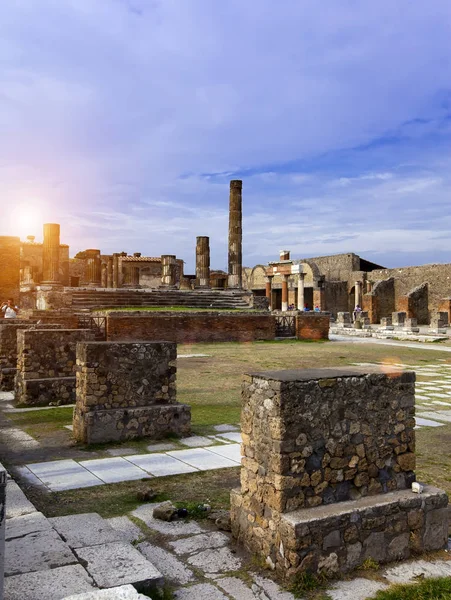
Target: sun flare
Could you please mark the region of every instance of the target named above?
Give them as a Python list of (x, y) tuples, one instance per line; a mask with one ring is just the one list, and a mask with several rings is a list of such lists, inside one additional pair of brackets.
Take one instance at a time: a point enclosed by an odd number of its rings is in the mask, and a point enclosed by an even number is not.
[(31, 203), (24, 203), (17, 206), (14, 211), (14, 219), (17, 229), (18, 234), (22, 237), (29, 235), (41, 234), (42, 225), (43, 221), (41, 211), (37, 204), (29, 202)]

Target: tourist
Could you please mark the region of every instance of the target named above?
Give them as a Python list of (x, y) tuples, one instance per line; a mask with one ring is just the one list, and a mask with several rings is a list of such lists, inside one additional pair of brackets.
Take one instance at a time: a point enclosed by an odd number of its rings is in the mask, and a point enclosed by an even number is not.
[(355, 322), (362, 311), (361, 307), (357, 304), (353, 312), (353, 318), (354, 322)]
[(319, 306), (317, 305), (315, 305), (314, 312), (321, 312), (321, 310)]
[(307, 302), (304, 306), (304, 312), (306, 312), (310, 311), (310, 309), (308, 304)]
[(18, 314), (19, 309), (18, 307), (14, 305), (14, 302), (12, 298), (10, 298), (4, 303), (3, 304), (1, 309), (4, 317), (5, 318), (9, 319), (13, 319), (17, 317), (17, 312)]

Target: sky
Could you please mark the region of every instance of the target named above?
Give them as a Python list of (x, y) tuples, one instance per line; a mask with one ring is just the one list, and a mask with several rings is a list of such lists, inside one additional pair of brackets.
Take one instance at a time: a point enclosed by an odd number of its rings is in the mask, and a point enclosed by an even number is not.
[(243, 263), (247, 267), (277, 259), (280, 249), (290, 249), (294, 258), (353, 252), (387, 267), (451, 261), (451, 2), (447, 0), (302, 0), (38, 0), (7, 0), (0, 5), (0, 235), (33, 235), (42, 240), (42, 222), (61, 222), (61, 242), (70, 244), (72, 256), (84, 248), (100, 248), (104, 254), (119, 251), (148, 255), (175, 254), (186, 261), (185, 272), (194, 272), (196, 235), (210, 235), (211, 268), (227, 270), (228, 200), (230, 179), (243, 179)]

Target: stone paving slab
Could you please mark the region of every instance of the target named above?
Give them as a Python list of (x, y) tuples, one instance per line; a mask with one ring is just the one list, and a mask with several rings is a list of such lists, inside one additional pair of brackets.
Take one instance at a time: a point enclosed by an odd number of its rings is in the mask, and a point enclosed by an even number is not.
[(444, 425), (445, 424), (441, 423), (420, 417), (416, 416), (415, 419), (417, 425), (422, 426), (439, 427)]
[(53, 531), (51, 525), (46, 517), (40, 512), (35, 511), (35, 512), (7, 519), (5, 530), (5, 539), (6, 541), (26, 536), (30, 534), (45, 531)]
[(451, 412), (443, 414), (443, 413), (438, 411), (436, 412), (431, 411), (425, 412), (417, 412), (417, 416), (424, 418), (433, 419), (440, 421), (447, 422), (451, 422)]
[(173, 457), (166, 454), (160, 454), (152, 454), (134, 455), (127, 458), (127, 460), (154, 476), (164, 476), (187, 473), (195, 472), (199, 470)]
[(0, 402), (5, 402), (14, 401), (14, 392), (6, 391), (0, 391)]
[(205, 530), (200, 527), (196, 521), (177, 521), (167, 522), (156, 519), (153, 516), (153, 509), (161, 503), (148, 503), (142, 505), (133, 511), (132, 515), (142, 520), (149, 528), (159, 532), (160, 533), (176, 537), (203, 533)]
[(222, 432), (222, 433), (234, 431), (240, 431), (240, 427), (235, 425), (223, 424), (219, 424), (221, 425), (216, 425), (213, 427), (216, 432)]
[(48, 490), (44, 483), (33, 473), (29, 470), (27, 466), (21, 466), (15, 468), (19, 475), (23, 478), (29, 483), (37, 487), (40, 487), (47, 491)]
[(217, 549), (209, 549), (190, 556), (187, 560), (189, 564), (199, 569), (208, 574), (214, 574), (229, 571), (235, 571), (240, 569), (242, 565), (241, 560), (236, 555), (232, 553), (230, 549), (225, 547), (222, 547)]
[[(162, 452), (170, 450), (177, 449), (179, 446), (176, 444), (168, 442), (164, 442), (160, 443), (157, 443), (148, 445), (147, 447), (147, 451), (150, 452)], [(135, 455), (136, 452), (131, 453)]]
[(95, 589), (92, 580), (80, 564), (75, 565), (66, 566), (43, 571), (12, 576), (5, 578), (4, 587), (5, 600), (62, 600), (74, 594), (78, 594), (91, 591)]
[(199, 584), (177, 590), (174, 594), (174, 598), (177, 600), (230, 600), (216, 587), (207, 583)]
[(229, 444), (227, 445), (215, 446), (208, 449), (209, 451), (234, 461), (238, 464), (241, 464), (241, 448), (240, 444)]
[(383, 574), (389, 582), (396, 584), (400, 584), (412, 582), (417, 576), (424, 576), (425, 578), (438, 577), (451, 577), (451, 561), (434, 561), (430, 562), (423, 560), (417, 560), (412, 562), (405, 562), (386, 570)]
[(68, 458), (67, 460), (49, 461), (49, 462), (29, 464), (26, 466), (52, 491), (58, 491), (88, 487), (105, 484), (104, 482), (95, 476), (73, 460)]
[(158, 569), (167, 580), (177, 584), (184, 585), (194, 581), (195, 577), (192, 571), (185, 566), (182, 562), (175, 557), (169, 552), (158, 546), (152, 545), (148, 542), (143, 542), (137, 546), (138, 550)]
[(389, 586), (381, 582), (362, 578), (357, 578), (350, 581), (346, 581), (340, 582), (331, 589), (327, 589), (327, 593), (331, 600), (365, 600), (372, 597), (380, 590), (387, 589)]
[[(252, 589), (256, 591), (261, 590), (265, 593), (269, 600), (295, 600), (295, 597), (289, 592), (282, 590), (276, 583), (269, 579), (259, 576), (254, 577), (255, 582), (255, 586), (252, 586)], [(256, 597), (266, 600), (265, 595), (261, 594), (262, 595)]]
[(39, 531), (20, 538), (15, 538), (6, 542), (5, 547), (5, 576), (37, 571), (52, 570), (58, 567), (73, 564), (77, 562), (75, 557), (68, 545), (64, 543), (58, 534), (53, 529), (46, 531)]
[(112, 458), (107, 458), (82, 461), (78, 463), (91, 473), (106, 483), (114, 483), (124, 481), (128, 481), (149, 478), (149, 474), (137, 466), (120, 457), (116, 457)]
[(99, 590), (70, 596), (65, 598), (64, 600), (149, 600), (149, 597), (141, 594), (131, 585), (126, 585), (115, 588), (111, 588), (106, 590)]
[(225, 577), (216, 579), (215, 583), (223, 590), (233, 598), (241, 600), (259, 600), (263, 597), (259, 594), (260, 590), (255, 590), (255, 592), (245, 584), (242, 580), (235, 577)]
[(237, 443), (241, 444), (242, 441), (240, 432), (230, 432), (228, 433), (223, 433), (219, 434), (221, 438), (224, 438)]
[(130, 544), (123, 542), (115, 542), (77, 549), (75, 554), (83, 561), (88, 572), (100, 588), (109, 588), (127, 584), (132, 584), (141, 591), (147, 590), (163, 583), (162, 575), (139, 551)]
[(180, 438), (179, 441), (182, 445), (187, 446), (192, 448), (196, 448), (210, 445), (214, 442), (210, 438), (202, 436), (188, 436), (190, 437)]
[(194, 448), (189, 450), (173, 451), (168, 453), (169, 455), (182, 461), (200, 470), (207, 470), (231, 467), (236, 467), (237, 463), (235, 462), (213, 453), (206, 449), (200, 448)]
[(49, 521), (56, 530), (66, 541), (69, 546), (74, 549), (88, 546), (92, 546), (114, 542), (124, 541), (122, 533), (114, 528), (97, 513), (86, 513), (50, 518)]
[(112, 518), (105, 519), (106, 524), (107, 523), (117, 531), (121, 533), (123, 540), (131, 543), (143, 537), (143, 533), (139, 527), (134, 523), (126, 516), (120, 516)]
[(224, 546), (230, 542), (230, 536), (220, 532), (214, 532), (210, 533), (202, 534), (169, 542), (169, 544), (173, 549), (175, 553), (180, 555), (189, 554), (210, 548), (218, 548)]
[(111, 448), (106, 450), (106, 451), (109, 455), (114, 457), (119, 456), (124, 456), (131, 455), (136, 453), (136, 448), (129, 448), (126, 447), (122, 448)]
[(8, 519), (36, 512), (34, 505), (27, 499), (25, 495), (15, 481), (10, 480), (7, 482), (6, 495), (6, 518)]

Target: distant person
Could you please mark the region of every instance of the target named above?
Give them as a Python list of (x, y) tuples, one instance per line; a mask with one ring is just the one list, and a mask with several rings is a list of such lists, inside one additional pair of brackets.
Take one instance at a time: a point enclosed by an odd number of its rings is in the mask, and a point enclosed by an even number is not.
[(9, 319), (13, 319), (17, 317), (17, 312), (18, 314), (19, 309), (18, 307), (14, 305), (14, 302), (12, 298), (10, 298), (4, 303), (3, 304), (1, 309), (4, 317), (5, 318)]
[(310, 311), (310, 307), (309, 307), (308, 303), (305, 303), (304, 308), (304, 312), (306, 312)]
[(317, 304), (314, 309), (314, 312), (321, 312), (321, 310), (319, 306)]
[(357, 304), (353, 312), (354, 322), (356, 321), (362, 311), (362, 308)]

